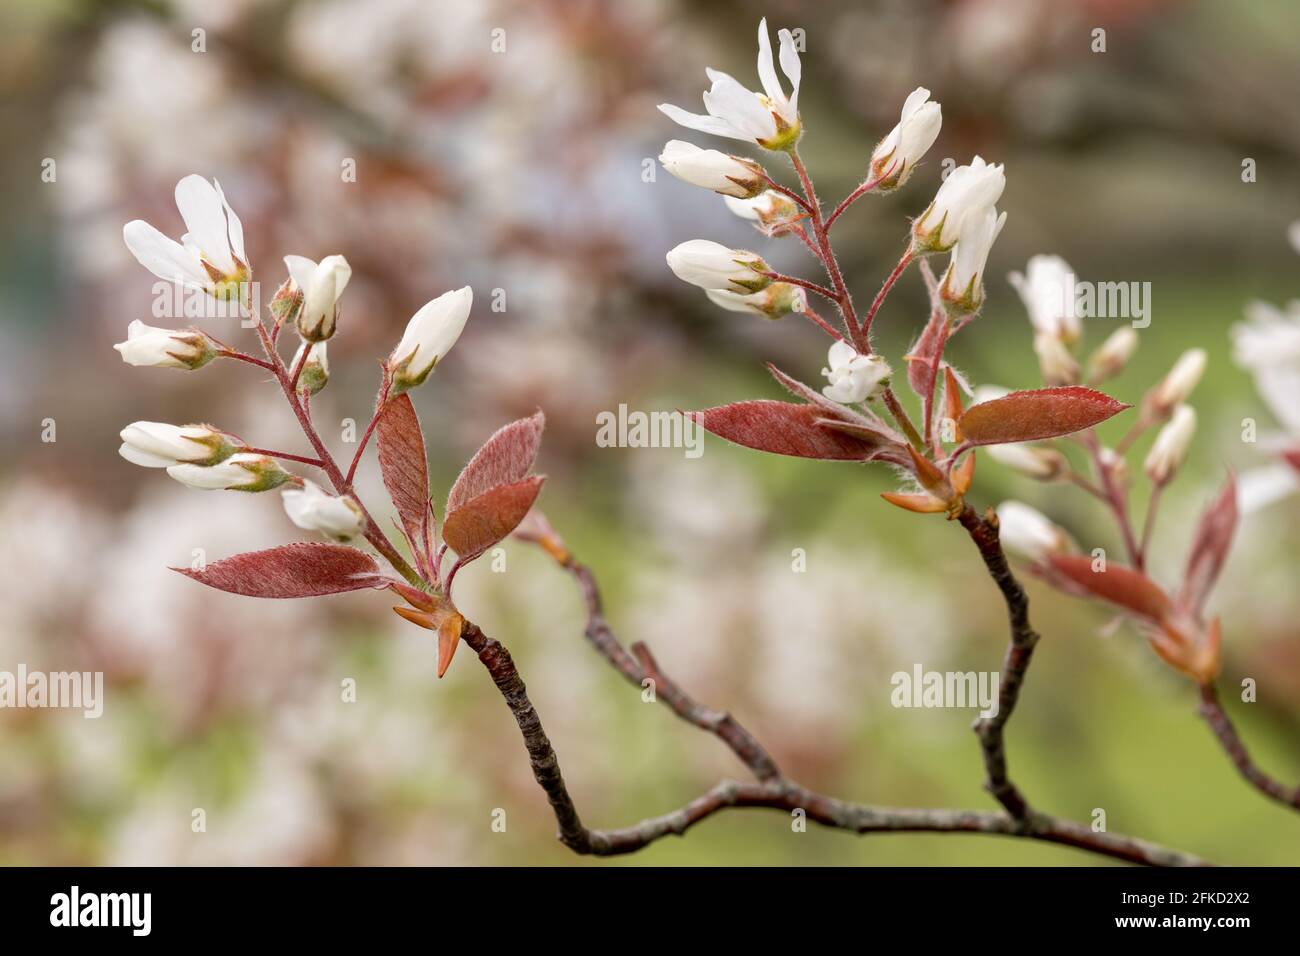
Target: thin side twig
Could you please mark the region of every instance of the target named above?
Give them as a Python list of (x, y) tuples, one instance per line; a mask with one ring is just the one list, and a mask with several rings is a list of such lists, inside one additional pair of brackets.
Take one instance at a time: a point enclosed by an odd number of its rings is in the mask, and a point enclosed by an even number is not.
[(1265, 796), (1294, 809), (1300, 809), (1300, 787), (1288, 787), (1259, 769), (1250, 756), (1248, 751), (1219, 700), (1216, 687), (1212, 684), (1205, 684), (1200, 687), (1201, 699), (1199, 713), (1204, 718), (1227, 755), (1242, 777)]

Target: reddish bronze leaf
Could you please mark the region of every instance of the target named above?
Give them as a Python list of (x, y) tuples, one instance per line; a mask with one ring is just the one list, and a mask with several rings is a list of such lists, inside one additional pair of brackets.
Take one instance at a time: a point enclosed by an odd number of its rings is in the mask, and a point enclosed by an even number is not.
[(488, 439), (463, 469), (450, 491), (446, 509), (449, 514), (471, 500), (496, 487), (517, 482), (524, 478), (532, 468), (538, 453), (545, 419), (540, 410), (532, 416), (503, 426)]
[(807, 402), (818, 406), (835, 417), (841, 416), (845, 410), (843, 406), (831, 400), (815, 389), (786, 374), (771, 363), (767, 363), (766, 367), (779, 384), (794, 396), (803, 399)]
[(1055, 554), (1047, 557), (1051, 567), (1065, 579), (1091, 596), (1107, 601), (1151, 622), (1161, 622), (1172, 608), (1164, 591), (1142, 573), (1120, 566), (1107, 566), (1106, 571), (1093, 571), (1093, 558), (1083, 555)]
[(949, 322), (944, 310), (936, 308), (919, 338), (906, 357), (908, 382), (922, 402), (924, 434), (931, 434), (936, 383), (943, 354), (949, 334)]
[(959, 425), (965, 441), (973, 445), (998, 444), (1041, 440), (1071, 434), (1096, 425), (1130, 406), (1085, 386), (1067, 386), (1016, 392), (972, 406), (962, 415)]
[(1226, 560), (1234, 535), (1238, 519), (1238, 511), (1235, 478), (1230, 474), (1220, 493), (1203, 514), (1195, 532), (1182, 586), (1177, 596), (1177, 603), (1180, 609), (1190, 611), (1196, 619), (1200, 618), (1207, 598)]
[(332, 544), (303, 542), (234, 556), (208, 564), (205, 569), (177, 568), (171, 569), (216, 589), (242, 595), (266, 598), (293, 598), (325, 595), (367, 588), (386, 587), (388, 582), (379, 572), (378, 565), (370, 555), (354, 548)]
[(466, 502), (448, 515), (443, 526), (443, 539), (457, 554), (462, 563), (472, 560), (509, 535), (526, 515), (539, 494), (544, 476), (533, 476), (520, 481), (495, 487)]
[(845, 433), (837, 421), (834, 427), (827, 427), (825, 410), (815, 405), (802, 405), (766, 400), (741, 402), (686, 414), (710, 432), (739, 445), (781, 455), (824, 460), (866, 461), (876, 456), (884, 443), (879, 439), (869, 439)]
[(386, 402), (379, 415), (377, 430), (378, 455), (384, 484), (397, 510), (403, 527), (412, 546), (423, 549), (427, 536), (429, 483), (425, 447), (419, 420), (408, 393)]

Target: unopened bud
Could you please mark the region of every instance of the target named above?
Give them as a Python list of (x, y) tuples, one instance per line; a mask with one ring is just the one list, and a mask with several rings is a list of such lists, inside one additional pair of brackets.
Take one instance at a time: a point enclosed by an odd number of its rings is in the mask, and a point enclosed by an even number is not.
[(706, 290), (706, 295), (714, 304), (731, 311), (756, 313), (771, 319), (776, 319), (792, 312), (803, 312), (807, 306), (806, 291), (789, 283), (774, 282), (761, 291), (744, 295), (724, 290)]
[(1138, 332), (1130, 326), (1124, 326), (1111, 334), (1091, 356), (1088, 363), (1088, 377), (1091, 382), (1099, 383), (1118, 375), (1125, 367), (1136, 351), (1139, 343)]
[(1178, 405), (1174, 410), (1170, 419), (1161, 429), (1145, 461), (1144, 467), (1148, 477), (1158, 486), (1168, 483), (1185, 460), (1195, 433), (1196, 417), (1194, 410), (1189, 405)]
[(187, 463), (174, 465), (167, 469), (169, 475), (181, 483), (200, 490), (234, 490), (252, 492), (267, 491), (295, 478), (269, 457), (255, 454), (241, 453), (231, 456), (218, 464), (207, 466)]
[(1068, 464), (1063, 454), (1054, 449), (1017, 443), (988, 445), (984, 450), (996, 461), (1028, 477), (1043, 481), (1048, 481), (1058, 478), (1066, 471)]
[(207, 335), (196, 329), (172, 330), (149, 326), (137, 319), (129, 324), (127, 341), (113, 345), (127, 364), (139, 367), (177, 368), (195, 370), (204, 366), (217, 355), (216, 346)]

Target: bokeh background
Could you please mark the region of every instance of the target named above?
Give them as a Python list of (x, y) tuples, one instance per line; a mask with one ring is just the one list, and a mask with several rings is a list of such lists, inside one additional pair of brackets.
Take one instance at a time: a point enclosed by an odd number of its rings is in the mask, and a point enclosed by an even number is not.
[[(1038, 381), (1025, 314), (1004, 276), (1036, 252), (1063, 254), (1084, 278), (1152, 282), (1153, 319), (1129, 372), (1109, 390), (1132, 402), (1189, 346), (1207, 348), (1211, 366), (1193, 401), (1202, 422), (1189, 465), (1168, 495), (1156, 541), (1156, 575), (1169, 582), (1181, 566), (1192, 519), (1227, 469), (1263, 465), (1265, 452), (1240, 440), (1243, 417), (1278, 428), (1231, 354), (1229, 330), (1249, 300), (1300, 296), (1300, 271), (1285, 232), (1300, 211), (1300, 7), (1286, 0), (1237, 4), (1140, 0), (796, 3), (329, 0), (132, 3), (4, 0), (0, 34), (3, 129), (0, 250), (0, 669), (104, 670), (106, 712), (0, 710), (0, 863), (571, 864), (500, 697), (467, 651), (438, 682), (430, 633), (402, 623), (374, 593), (305, 602), (266, 602), (209, 592), (165, 567), (299, 539), (277, 497), (190, 491), (116, 457), (117, 431), (132, 420), (209, 421), (276, 447), (305, 448), (274, 388), (252, 369), (219, 362), (195, 374), (125, 367), (110, 346), (150, 310), (152, 281), (122, 245), (121, 224), (140, 217), (178, 234), (172, 187), (191, 171), (219, 178), (245, 224), (254, 269), (278, 283), (281, 255), (344, 253), (355, 269), (317, 420), (367, 419), (377, 368), (415, 307), (447, 288), (472, 284), (478, 304), (462, 342), (416, 396), (440, 489), (490, 430), (539, 406), (547, 412), (544, 509), (579, 556), (598, 570), (620, 636), (648, 641), (666, 670), (703, 701), (733, 710), (797, 780), (840, 797), (884, 804), (988, 807), (968, 711), (892, 709), (889, 676), (899, 669), (994, 670), (1006, 643), (1002, 607), (965, 536), (952, 526), (884, 506), (885, 471), (761, 456), (711, 439), (697, 461), (675, 450), (597, 448), (598, 411), (695, 407), (777, 394), (763, 360), (816, 383), (825, 341), (810, 325), (723, 313), (666, 271), (664, 252), (695, 236), (758, 249), (783, 268), (816, 275), (797, 243), (759, 238), (715, 197), (645, 168), (669, 137), (743, 151), (672, 126), (654, 104), (697, 106), (707, 64), (753, 84), (756, 21), (804, 28), (804, 152), (825, 198), (848, 192), (910, 89), (925, 84), (945, 108), (943, 136), (906, 190), (856, 206), (835, 233), (856, 296), (869, 299), (900, 252), (907, 220), (930, 201), (943, 157), (1005, 161), (1009, 223), (991, 257), (987, 309), (948, 354), (976, 382), (1028, 388)], [(1300, 821), (1242, 784), (1195, 715), (1193, 690), (1106, 613), (1029, 584), (1043, 640), (1008, 739), (1014, 776), (1039, 807), (1083, 821), (1103, 807), (1109, 826), (1231, 863), (1300, 863)], [(571, 580), (525, 544), (509, 543), (503, 574), (482, 560), (457, 580), (461, 607), (514, 651), (588, 825), (618, 826), (676, 807), (739, 767), (718, 742), (648, 705), (584, 644), (580, 600)], [(1296, 586), (1300, 496), (1248, 518), (1213, 604), (1225, 617), (1228, 704), (1261, 764), (1285, 780), (1300, 780), (1300, 590)], [(989, 837), (793, 833), (782, 814), (734, 811), (620, 864), (1086, 864), (1077, 852)], [(1029, 500), (1090, 545), (1118, 544), (1097, 506), (1069, 487), (1036, 485), (986, 461), (976, 478), (975, 501)], [(910, 273), (877, 320), (882, 350), (896, 361), (924, 318), (923, 288)], [(1233, 689), (1246, 675), (1259, 681), (1258, 703), (1239, 704)], [(374, 507), (381, 486), (371, 457), (360, 485)], [(1094, 27), (1107, 30), (1107, 52), (1091, 52)], [(191, 832), (192, 809), (206, 810), (207, 832)], [(1256, 160), (1257, 182), (1242, 182), (1242, 159)], [(340, 701), (344, 679), (357, 681), (356, 703)], [(1090, 345), (1115, 326), (1096, 319)]]

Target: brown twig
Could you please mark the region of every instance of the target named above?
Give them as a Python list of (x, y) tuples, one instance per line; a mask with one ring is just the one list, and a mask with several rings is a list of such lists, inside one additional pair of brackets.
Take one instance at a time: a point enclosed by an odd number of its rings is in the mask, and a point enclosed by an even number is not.
[(1216, 687), (1212, 684), (1202, 684), (1199, 714), (1204, 718), (1240, 775), (1259, 791), (1270, 798), (1294, 809), (1300, 809), (1300, 787), (1288, 787), (1262, 771), (1254, 763), (1247, 749), (1219, 700)]
[(1001, 547), (997, 519), (992, 510), (981, 518), (968, 503), (958, 517), (977, 547), (990, 575), (1002, 594), (1007, 608), (1010, 628), (1010, 639), (1000, 673), (998, 709), (994, 716), (977, 718), (974, 725), (983, 751), (987, 788), (1016, 820), (1027, 821), (1031, 812), (1028, 802), (1011, 780), (1008, 773), (1003, 730), (1015, 708), (1023, 681), (1039, 636), (1029, 622), (1027, 593), (1012, 572)]
[(798, 814), (823, 826), (861, 834), (884, 832), (936, 832), (1004, 835), (1070, 846), (1115, 859), (1149, 865), (1176, 866), (1205, 865), (1205, 861), (1191, 855), (1120, 834), (1098, 833), (1085, 826), (1035, 813), (1021, 820), (995, 811), (881, 807), (846, 802), (814, 792), (785, 777), (762, 745), (730, 715), (699, 705), (663, 673), (644, 645), (634, 644), (630, 654), (614, 635), (605, 618), (598, 588), (590, 570), (564, 554), (560, 561), (579, 583), (588, 612), (587, 639), (628, 681), (639, 687), (653, 680), (657, 698), (682, 719), (721, 738), (758, 779), (753, 782), (723, 781), (678, 809), (620, 829), (587, 829), (582, 823), (559, 768), (558, 759), (507, 649), (470, 623), (463, 635), (494, 679), (519, 727), (536, 777), (555, 813), (562, 844), (583, 855), (609, 856), (635, 852), (668, 835), (682, 835), (699, 822), (728, 808), (758, 807)]

